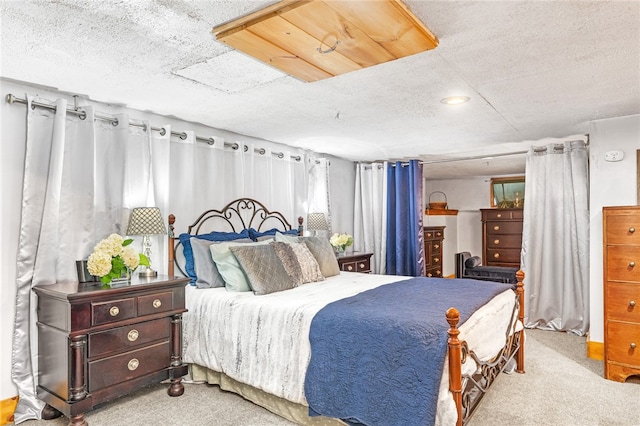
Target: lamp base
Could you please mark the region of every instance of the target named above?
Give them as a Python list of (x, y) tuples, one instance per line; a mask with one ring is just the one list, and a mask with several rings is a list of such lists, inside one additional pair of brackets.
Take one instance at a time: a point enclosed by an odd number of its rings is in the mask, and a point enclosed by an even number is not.
[(157, 277), (158, 273), (154, 270), (149, 267), (144, 270), (139, 272), (139, 277), (150, 278)]

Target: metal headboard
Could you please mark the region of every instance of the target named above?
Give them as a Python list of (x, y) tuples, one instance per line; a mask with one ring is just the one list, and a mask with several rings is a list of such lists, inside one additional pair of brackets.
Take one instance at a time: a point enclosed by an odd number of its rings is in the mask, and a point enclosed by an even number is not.
[[(187, 228), (187, 234), (196, 235), (213, 231), (234, 232), (240, 232), (244, 229), (254, 228), (258, 231), (264, 231), (276, 228), (284, 231), (293, 229), (291, 225), (286, 219), (283, 214), (277, 211), (271, 211), (261, 203), (251, 198), (240, 198), (229, 203), (220, 210), (213, 209), (205, 211)], [(174, 264), (186, 277), (186, 274), (179, 263), (176, 255), (181, 245), (174, 233), (175, 216), (171, 214), (169, 218), (169, 247), (174, 249), (169, 251), (169, 275), (174, 275)], [(303, 217), (298, 217), (298, 232), (302, 233)]]

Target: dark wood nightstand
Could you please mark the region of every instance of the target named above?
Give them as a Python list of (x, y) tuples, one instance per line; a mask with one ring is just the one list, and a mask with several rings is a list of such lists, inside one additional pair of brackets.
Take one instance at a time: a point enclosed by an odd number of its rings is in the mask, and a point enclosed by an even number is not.
[(371, 273), (370, 259), (373, 253), (356, 252), (348, 252), (344, 254), (337, 256), (338, 263), (340, 270), (350, 272)]
[(38, 338), (39, 346), (38, 397), (71, 419), (71, 425), (86, 425), (83, 414), (100, 404), (154, 383), (170, 379), (169, 396), (179, 396), (185, 391), (181, 379), (187, 372), (187, 365), (182, 363), (182, 315), (185, 311), (185, 286), (190, 279), (164, 276), (153, 278), (141, 278), (135, 273), (130, 283), (118, 284), (103, 288), (101, 283), (62, 282), (49, 285), (34, 286), (34, 290), (38, 296)]

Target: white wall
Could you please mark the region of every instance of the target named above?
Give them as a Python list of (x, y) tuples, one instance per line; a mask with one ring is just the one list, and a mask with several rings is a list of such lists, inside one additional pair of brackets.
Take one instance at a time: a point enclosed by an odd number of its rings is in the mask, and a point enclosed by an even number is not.
[[(640, 149), (640, 115), (633, 116), (594, 121), (590, 125), (590, 146), (589, 150), (590, 162), (590, 318), (590, 327), (589, 340), (596, 342), (604, 342), (603, 292), (602, 206), (621, 206), (636, 205), (640, 202), (637, 198), (637, 187), (636, 150)], [(621, 162), (605, 162), (604, 153), (611, 150), (621, 150), (626, 154)]]
[[(15, 309), (16, 279), (16, 255), (20, 230), (21, 200), (25, 146), (26, 106), (21, 104), (8, 104), (5, 100), (8, 93), (24, 99), (26, 93), (43, 97), (52, 100), (64, 96), (72, 106), (74, 99), (51, 89), (0, 79), (0, 90), (2, 98), (0, 105), (0, 140), (2, 144), (0, 151), (0, 197), (2, 204), (0, 211), (0, 310), (0, 349), (0, 401), (17, 395), (17, 391), (11, 379), (11, 347)], [(126, 112), (134, 119), (149, 120), (152, 125), (159, 127), (169, 123), (175, 131), (194, 130), (198, 136), (221, 137), (226, 141), (233, 141), (255, 143), (259, 146), (272, 148), (277, 151), (287, 150), (302, 155), (305, 151), (221, 130), (160, 115), (101, 104), (94, 104), (97, 111), (105, 113)], [(353, 205), (355, 178), (355, 169), (352, 162), (331, 157), (331, 183), (332, 191), (331, 202), (334, 215), (334, 226), (347, 232), (353, 233)], [(297, 218), (289, 218), (293, 226), (297, 226)], [(223, 207), (222, 204), (210, 207)]]

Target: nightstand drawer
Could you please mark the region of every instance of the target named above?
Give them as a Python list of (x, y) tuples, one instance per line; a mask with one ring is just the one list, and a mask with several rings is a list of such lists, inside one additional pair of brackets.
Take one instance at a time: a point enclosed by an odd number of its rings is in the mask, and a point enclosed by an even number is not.
[(371, 273), (371, 263), (370, 259), (373, 253), (363, 253), (355, 252), (352, 254), (348, 254), (341, 256), (337, 257), (338, 264), (341, 271), (350, 272)]
[(156, 320), (144, 322), (88, 335), (88, 357), (92, 358), (118, 352), (159, 340), (170, 338), (171, 324), (171, 319), (168, 317)]
[(138, 311), (138, 316), (142, 316), (162, 312), (173, 310), (173, 292), (163, 292), (165, 293), (160, 293), (138, 297), (137, 303)]
[(125, 298), (127, 299), (122, 299), (105, 302), (91, 303), (91, 325), (97, 325), (104, 324), (123, 320), (136, 317), (135, 298)]
[(157, 371), (166, 369), (170, 362), (171, 355), (170, 340), (141, 349), (135, 350), (115, 356), (102, 359), (97, 361), (89, 362), (88, 370), (89, 380), (89, 392), (93, 392), (108, 386), (119, 383)]

